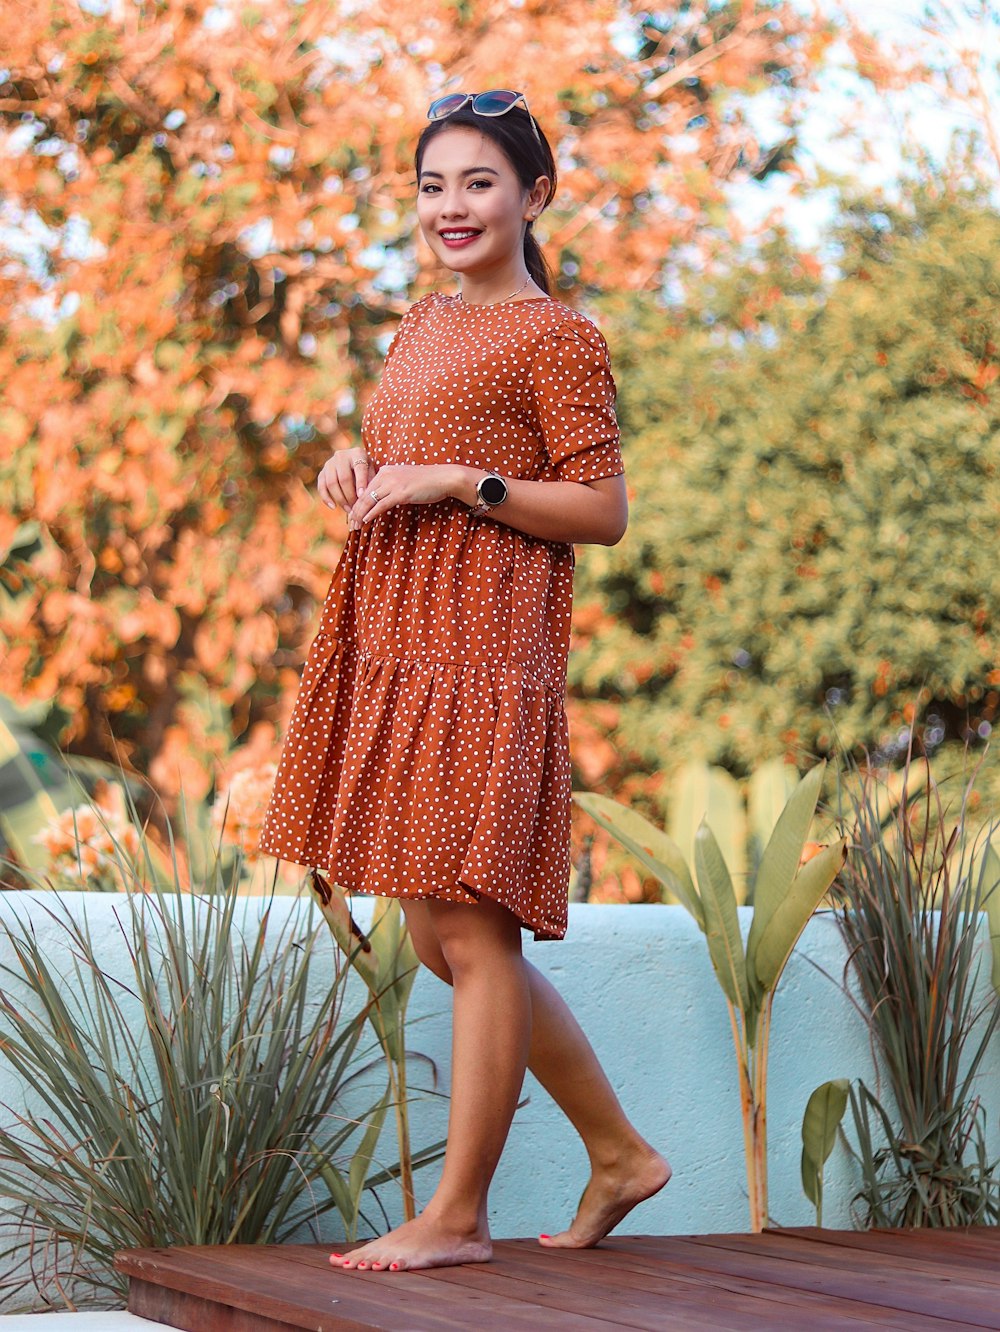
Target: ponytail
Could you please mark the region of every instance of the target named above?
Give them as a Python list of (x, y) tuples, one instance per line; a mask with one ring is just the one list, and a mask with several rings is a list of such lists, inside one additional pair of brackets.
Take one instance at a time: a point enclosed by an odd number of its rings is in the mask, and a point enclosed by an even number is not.
[(529, 222), (524, 234), (523, 253), (526, 266), (532, 279), (547, 295), (552, 296), (552, 288), (553, 284), (552, 275), (541, 248), (531, 229), (532, 224)]

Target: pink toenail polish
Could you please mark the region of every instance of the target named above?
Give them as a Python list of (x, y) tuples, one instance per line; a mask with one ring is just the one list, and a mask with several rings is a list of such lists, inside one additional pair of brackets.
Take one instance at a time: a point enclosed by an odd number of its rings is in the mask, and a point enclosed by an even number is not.
[(399, 1264), (394, 1262), (394, 1263), (390, 1264), (389, 1271), (395, 1271), (399, 1270)]

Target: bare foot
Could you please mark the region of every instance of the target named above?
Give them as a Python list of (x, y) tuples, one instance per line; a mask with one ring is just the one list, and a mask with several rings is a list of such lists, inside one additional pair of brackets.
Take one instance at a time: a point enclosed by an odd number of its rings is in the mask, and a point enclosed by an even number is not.
[(611, 1231), (639, 1203), (651, 1197), (664, 1187), (671, 1177), (671, 1169), (668, 1162), (647, 1143), (613, 1167), (595, 1168), (581, 1199), (577, 1213), (568, 1230), (556, 1235), (538, 1237), (543, 1247), (585, 1248), (595, 1245)]
[(405, 1223), (387, 1234), (345, 1254), (331, 1253), (330, 1262), (334, 1266), (361, 1271), (397, 1271), (489, 1261), (492, 1255), (491, 1241), (487, 1230), (471, 1232), (449, 1228), (442, 1219), (428, 1216), (426, 1212), (412, 1221)]

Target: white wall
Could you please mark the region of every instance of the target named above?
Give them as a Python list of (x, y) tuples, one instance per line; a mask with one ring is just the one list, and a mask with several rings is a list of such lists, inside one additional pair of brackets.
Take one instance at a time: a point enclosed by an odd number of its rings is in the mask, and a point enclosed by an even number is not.
[[(621, 1231), (659, 1234), (740, 1231), (748, 1227), (742, 1133), (729, 1022), (701, 933), (681, 907), (573, 905), (567, 938), (560, 942), (525, 942), (526, 952), (562, 992), (581, 1021), (637, 1127), (670, 1158), (675, 1174), (666, 1190), (634, 1212)], [(812, 1224), (815, 1215), (800, 1185), (800, 1121), (809, 1092), (828, 1078), (862, 1076), (873, 1086), (871, 1055), (863, 1023), (839, 987), (845, 955), (834, 920), (819, 914), (810, 923), (788, 967), (775, 1002), (770, 1065), (769, 1116), (770, 1210), (775, 1224)], [(586, 1160), (578, 1139), (543, 1091), (529, 1076), (524, 1090), (530, 1101), (518, 1114), (491, 1192), (490, 1224), (497, 1238), (552, 1233), (567, 1225), (586, 1179)], [(440, 1090), (449, 1087), (450, 990), (427, 972), (419, 974), (410, 1004), (410, 1047), (431, 1057), (442, 1071)], [(67, 895), (75, 911), (86, 909), (93, 938), (102, 940), (101, 964), (125, 978), (130, 971), (116, 914), (124, 901), (116, 895)], [(0, 919), (31, 918), (56, 966), (68, 966), (64, 934), (45, 915), (51, 894), (0, 894)], [(824, 1223), (838, 1228), (850, 1225), (849, 1202), (858, 1182), (849, 1156), (838, 1145), (827, 1167)], [(414, 1148), (445, 1135), (447, 1104), (430, 1097), (417, 1099), (411, 1110)], [(1000, 1151), (996, 1126), (1000, 1109), (1000, 1038), (980, 1079), (995, 1155)], [(0, 1103), (21, 1105), (24, 1092), (0, 1057)], [(434, 1171), (417, 1175), (418, 1196), (425, 1200), (434, 1186)], [(413, 1060), (409, 1078), (420, 1086), (428, 1080), (422, 1064)], [(371, 903), (359, 898), (354, 913), (363, 926)], [(0, 933), (0, 964), (11, 961), (9, 941)], [(275, 915), (290, 910), (289, 898), (272, 903)], [(383, 1193), (391, 1215), (396, 1211), (394, 1189)], [(396, 1159), (392, 1142), (385, 1141), (386, 1160)], [(258, 909), (257, 899), (247, 899), (250, 912)], [(985, 998), (989, 967), (982, 978)]]

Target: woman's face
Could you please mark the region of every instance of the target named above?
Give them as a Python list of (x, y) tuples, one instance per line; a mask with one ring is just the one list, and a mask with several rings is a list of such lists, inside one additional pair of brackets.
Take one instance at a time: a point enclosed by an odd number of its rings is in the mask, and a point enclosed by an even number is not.
[(481, 274), (503, 270), (522, 255), (525, 220), (540, 211), (548, 191), (548, 178), (540, 176), (531, 190), (524, 189), (503, 150), (485, 135), (469, 127), (459, 126), (434, 136), (424, 152), (418, 188), (417, 211), (423, 235), (437, 258), (455, 273)]

